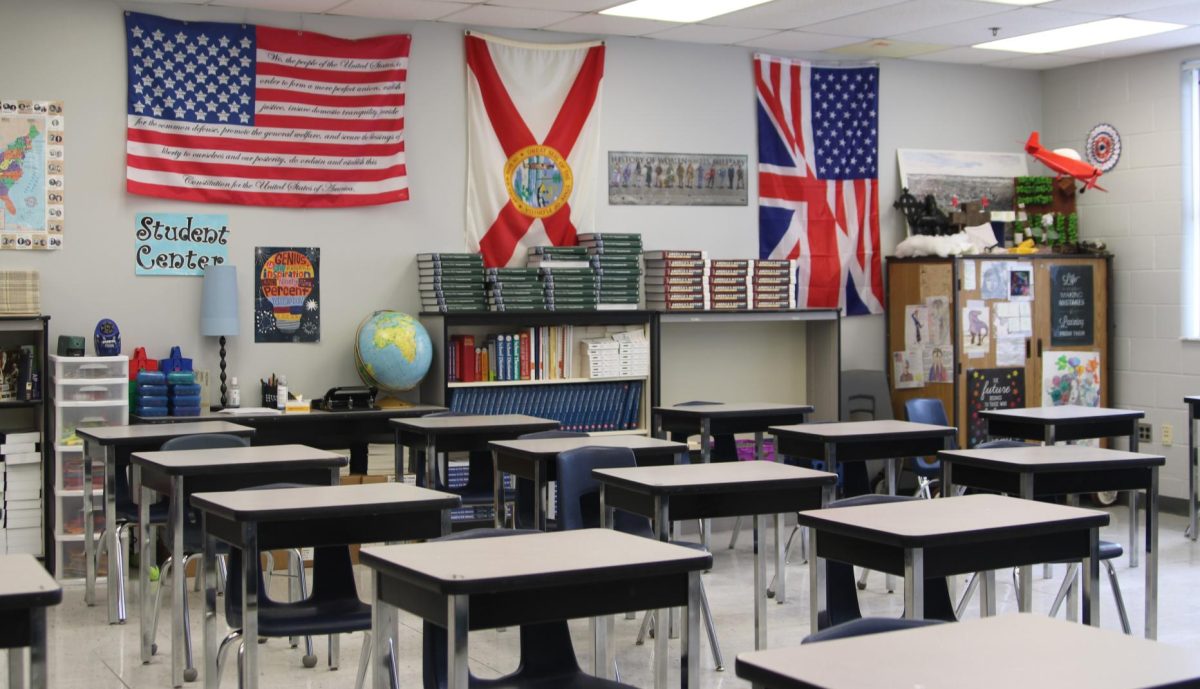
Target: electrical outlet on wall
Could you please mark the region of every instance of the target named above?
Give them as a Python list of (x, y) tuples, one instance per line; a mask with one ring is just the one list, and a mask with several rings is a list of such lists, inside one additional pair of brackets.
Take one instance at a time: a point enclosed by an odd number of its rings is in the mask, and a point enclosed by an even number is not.
[(1162, 424), (1160, 432), (1161, 445), (1165, 447), (1170, 447), (1173, 443), (1173, 427), (1169, 424)]
[(1138, 436), (1139, 442), (1144, 442), (1148, 443), (1152, 441), (1153, 437), (1152, 430), (1152, 424), (1148, 422), (1138, 422)]

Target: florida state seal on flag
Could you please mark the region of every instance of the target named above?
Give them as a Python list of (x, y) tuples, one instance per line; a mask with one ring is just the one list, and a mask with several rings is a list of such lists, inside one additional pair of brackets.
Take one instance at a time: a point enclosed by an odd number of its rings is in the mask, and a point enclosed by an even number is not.
[(466, 222), (469, 246), (481, 252), (488, 267), (524, 264), (525, 247), (541, 245), (576, 245), (576, 233), (591, 231), (598, 184), (595, 179), (599, 153), (599, 104), (605, 49), (602, 42), (567, 44), (526, 44), (470, 32), (465, 37), (468, 72), (468, 166)]

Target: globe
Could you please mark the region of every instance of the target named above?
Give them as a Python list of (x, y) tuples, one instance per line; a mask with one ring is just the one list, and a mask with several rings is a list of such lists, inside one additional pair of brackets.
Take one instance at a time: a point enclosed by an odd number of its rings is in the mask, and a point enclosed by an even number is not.
[(355, 361), (357, 371), (363, 381), (384, 391), (395, 392), (410, 390), (416, 386), (428, 372), (432, 361), (432, 344), (426, 329), (412, 316), (397, 311), (381, 310), (370, 315), (359, 325), (356, 336)]

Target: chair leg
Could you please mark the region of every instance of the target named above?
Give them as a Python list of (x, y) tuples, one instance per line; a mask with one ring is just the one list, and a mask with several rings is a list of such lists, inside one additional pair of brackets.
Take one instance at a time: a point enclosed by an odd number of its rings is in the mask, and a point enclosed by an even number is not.
[(743, 522), (743, 516), (738, 516), (735, 521), (735, 522), (729, 544), (728, 549), (734, 549), (736, 545), (741, 529)]
[[(294, 570), (295, 578), (289, 578), (289, 584), (290, 600), (297, 601), (307, 598), (308, 592), (303, 556), (297, 548), (289, 551), (289, 568)], [(311, 636), (304, 636), (305, 654), (302, 659), (302, 663), (305, 668), (312, 668), (316, 666), (317, 661)], [(293, 581), (297, 586), (292, 586)], [(293, 643), (293, 648), (297, 644)]]
[(649, 611), (645, 614), (634, 645), (643, 645), (648, 632), (653, 623), (653, 613)]
[(1131, 635), (1131, 627), (1116, 572), (1112, 564), (1109, 560), (1104, 560), (1103, 562), (1107, 570), (1113, 594), (1122, 628), (1126, 635)]
[(224, 668), (227, 661), (227, 654), (229, 649), (232, 648), (241, 637), (241, 630), (232, 630), (221, 642), (218, 649), (217, 660), (217, 668), (216, 687), (219, 689), (222, 668)]
[(979, 573), (973, 573), (961, 598), (955, 608), (955, 614), (956, 618), (961, 619), (966, 608), (977, 588), (979, 583)]
[[(152, 640), (157, 638), (157, 632), (158, 624), (162, 603), (162, 598), (167, 588), (165, 584), (167, 579), (171, 574), (173, 570), (173, 558), (168, 557), (163, 563), (160, 569), (160, 575), (153, 608), (151, 636)], [(157, 654), (157, 643), (152, 641), (152, 654)]]
[(396, 653), (396, 643), (394, 639), (388, 641), (389, 656), (387, 661), (389, 670), (390, 689), (401, 689), (399, 677), (398, 664)]
[[(803, 527), (797, 524), (792, 530), (786, 542), (784, 552), (784, 560), (785, 564), (790, 564), (790, 553), (793, 541), (798, 532), (802, 532)], [(766, 592), (768, 598), (773, 598), (775, 594), (775, 587), (779, 573), (775, 573)]]
[(355, 689), (363, 689), (365, 684), (366, 675), (368, 670), (372, 651), (372, 641), (371, 631), (363, 630), (363, 645), (361, 650), (355, 685)]
[(127, 618), (127, 560), (126, 556), (128, 551), (127, 540), (128, 533), (126, 525), (118, 524), (115, 533), (118, 542), (115, 553), (110, 553), (110, 560), (115, 560), (115, 575), (117, 579), (117, 616), (118, 624), (124, 624)]
[[(183, 602), (183, 613), (185, 645), (185, 659), (184, 680), (187, 682), (192, 682), (196, 680), (199, 675), (194, 663), (192, 636), (192, 632), (190, 618), (188, 597), (184, 595)], [(180, 571), (180, 575), (186, 575), (186, 564)]]
[(717, 671), (724, 671), (723, 656), (717, 636), (715, 625), (705, 590), (705, 588), (702, 583), (699, 587), (701, 610), (705, 624), (713, 658)]
[(858, 590), (866, 590), (868, 578), (871, 570), (864, 568), (861, 573), (856, 583)]
[(1052, 617), (1056, 616), (1070, 590), (1073, 586), (1075, 582), (1078, 567), (1078, 563), (1073, 563), (1068, 566), (1066, 575), (1052, 604), (1049, 614)]
[(328, 664), (330, 672), (339, 669), (340, 657), (340, 634), (332, 634), (328, 636)]
[(217, 555), (217, 591), (218, 595), (223, 595), (228, 577), (228, 567), (227, 556), (223, 555)]

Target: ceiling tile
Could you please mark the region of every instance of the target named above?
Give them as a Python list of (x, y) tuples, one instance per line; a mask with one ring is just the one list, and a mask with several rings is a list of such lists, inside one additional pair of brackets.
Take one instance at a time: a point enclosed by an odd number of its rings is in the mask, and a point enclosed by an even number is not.
[(485, 0), (491, 5), (527, 8), (579, 12), (591, 12), (610, 8), (622, 4), (625, 0)]
[(966, 0), (911, 0), (903, 4), (889, 6), (825, 22), (802, 26), (805, 31), (872, 38), (895, 35), (963, 21), (977, 17), (1004, 13), (1012, 10), (1011, 6), (985, 2), (970, 2)]
[(333, 14), (362, 17), (417, 21), (430, 21), (439, 19), (470, 6), (463, 2), (447, 2), (428, 0), (349, 0), (329, 12)]
[(721, 44), (735, 44), (774, 34), (774, 30), (733, 27), (712, 26), (700, 24), (690, 24), (672, 28), (667, 30), (651, 34), (647, 37), (658, 39), (696, 43)]
[(678, 23), (626, 17), (592, 14), (582, 14), (558, 23), (548, 26), (549, 30), (589, 34), (602, 34), (632, 36), (641, 36), (658, 31), (679, 26)]
[[(889, 38), (906, 41), (921, 42), (935, 42), (960, 46), (968, 46), (998, 38), (1005, 38), (1102, 19), (1104, 16), (1031, 8), (1023, 8), (946, 25), (902, 34), (888, 34)], [(999, 33), (993, 38), (991, 27), (999, 27)]]
[(771, 2), (706, 20), (705, 24), (779, 30), (796, 28), (803, 25), (821, 22), (904, 2), (907, 0), (775, 0)]
[(1049, 54), (1043, 55), (1028, 55), (989, 63), (987, 66), (1037, 70), (1051, 69), (1089, 62), (1089, 58)]
[(834, 48), (827, 51), (832, 54), (867, 58), (906, 58), (918, 55), (939, 51), (947, 47), (941, 44), (911, 43), (884, 39), (871, 39), (871, 40)]
[(844, 45), (860, 42), (859, 38), (819, 34), (797, 31), (786, 31), (743, 42), (742, 45), (769, 50), (796, 52), (812, 52), (821, 51)]
[(1024, 55), (1020, 53), (1005, 51), (984, 50), (967, 47), (956, 47), (945, 50), (915, 56), (911, 59), (920, 61), (975, 65), (985, 64)]
[(1076, 49), (1057, 54), (1094, 59), (1103, 59), (1127, 56), (1200, 44), (1200, 27), (1190, 27), (1145, 37), (1112, 43)]
[(1200, 3), (1193, 1), (1183, 4), (1170, 6), (1129, 15), (1134, 18), (1141, 19), (1200, 25)]
[(322, 13), (342, 3), (344, 0), (212, 0), (211, 4), (216, 5), (293, 13)]
[(501, 7), (490, 5), (474, 5), (463, 10), (444, 17), (442, 21), (488, 27), (539, 29), (580, 15), (576, 13), (535, 9)]
[(1173, 5), (1192, 4), (1196, 0), (1056, 0), (1041, 6), (1047, 9), (1063, 10), (1085, 12), (1108, 15), (1126, 15), (1143, 11), (1156, 9)]

